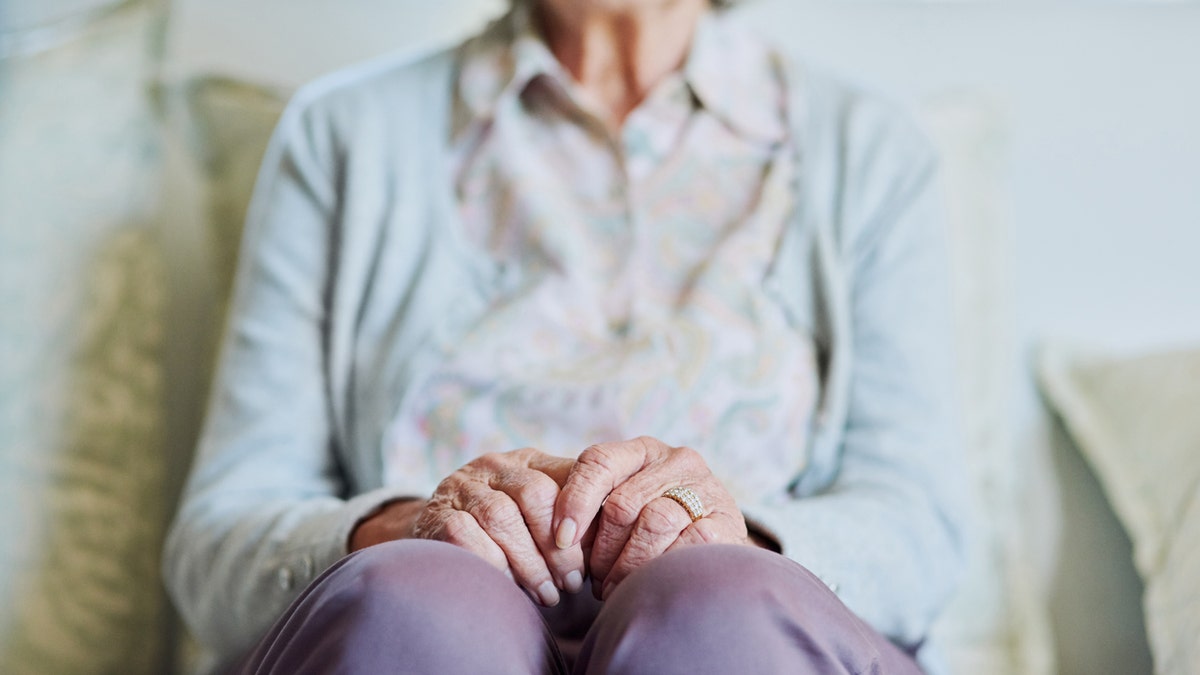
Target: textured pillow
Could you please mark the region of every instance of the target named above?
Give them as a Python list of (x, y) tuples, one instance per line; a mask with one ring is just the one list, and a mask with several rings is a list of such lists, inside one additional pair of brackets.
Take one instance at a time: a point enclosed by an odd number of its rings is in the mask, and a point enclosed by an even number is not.
[(219, 77), (205, 77), (189, 81), (181, 90), (182, 105), (191, 123), (186, 132), (204, 187), (203, 221), (206, 238), (211, 250), (218, 297), (227, 299), (235, 269), (242, 228), (260, 165), (272, 132), (284, 108), (288, 94), (268, 88)]
[(165, 600), (158, 572), (165, 506), (162, 484), (162, 323), (164, 272), (154, 229), (160, 173), (154, 120), (145, 95), (146, 45), (152, 22), (144, 4), (135, 3), (46, 52), (0, 61), (0, 266), (0, 534), (0, 674), (158, 673), (162, 670)]
[(1042, 388), (1085, 457), (1094, 468), (1116, 512), (1133, 541), (1135, 564), (1145, 583), (1144, 610), (1156, 672), (1162, 675), (1179, 675), (1200, 673), (1200, 349), (1133, 358), (1108, 358), (1058, 346), (1044, 348), (1039, 364)]

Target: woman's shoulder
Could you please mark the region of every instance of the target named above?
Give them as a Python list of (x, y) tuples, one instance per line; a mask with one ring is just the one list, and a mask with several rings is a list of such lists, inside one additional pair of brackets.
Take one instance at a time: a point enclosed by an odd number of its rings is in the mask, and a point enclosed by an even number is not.
[(913, 103), (902, 101), (876, 88), (851, 79), (799, 56), (781, 56), (787, 74), (794, 127), (802, 142), (836, 152), (842, 161), (861, 162), (878, 165), (894, 161), (911, 166), (932, 163), (936, 155), (934, 147)]
[(823, 220), (832, 224), (837, 238), (851, 246), (872, 234), (869, 230), (883, 220), (875, 217), (897, 199), (925, 186), (937, 171), (938, 154), (930, 135), (919, 118), (916, 106), (896, 99), (878, 90), (834, 73), (803, 58), (792, 56), (783, 61), (788, 83), (792, 128), (805, 166), (806, 196), (812, 208), (827, 215)]
[(320, 77), (302, 86), (291, 97), (280, 124), (281, 129), (295, 133), (312, 133), (314, 129), (321, 129), (337, 136), (347, 137), (377, 131), (380, 123), (389, 127), (418, 129), (427, 126), (428, 119), (444, 117), (453, 70), (459, 48), (452, 47), (429, 51), (390, 54), (349, 66)]

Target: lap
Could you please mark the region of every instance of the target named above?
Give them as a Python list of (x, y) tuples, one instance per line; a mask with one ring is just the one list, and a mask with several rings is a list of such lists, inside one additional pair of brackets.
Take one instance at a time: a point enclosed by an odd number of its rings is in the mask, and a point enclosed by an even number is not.
[[(343, 559), (308, 587), (257, 648), (240, 672), (299, 672), (296, 663), (313, 665), (312, 671), (370, 672), (384, 662), (396, 673), (395, 659), (401, 659), (407, 672), (568, 672), (587, 673), (776, 671), (826, 673), (860, 672), (919, 673), (912, 659), (860, 620), (813, 573), (778, 554), (748, 547), (714, 545), (691, 547), (663, 555), (630, 575), (603, 604), (593, 599), (587, 586), (577, 595), (565, 594), (559, 607), (539, 609), (511, 580), (474, 555), (445, 543), (406, 540), (372, 547)], [(309, 652), (322, 647), (329, 654), (317, 659)], [(338, 668), (330, 668), (328, 659), (340, 659)]]

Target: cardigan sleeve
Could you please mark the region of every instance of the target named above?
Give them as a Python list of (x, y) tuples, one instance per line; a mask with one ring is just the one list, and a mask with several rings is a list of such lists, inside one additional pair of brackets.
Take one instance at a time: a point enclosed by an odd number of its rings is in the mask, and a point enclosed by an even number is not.
[(890, 128), (873, 140), (859, 161), (848, 160), (842, 177), (845, 203), (839, 211), (856, 222), (843, 230), (854, 234), (842, 245), (841, 262), (849, 300), (848, 325), (851, 356), (845, 423), (841, 431), (840, 468), (832, 483), (815, 495), (766, 495), (757, 503), (741, 505), (749, 521), (774, 535), (786, 555), (816, 573), (863, 619), (900, 645), (918, 647), (955, 585), (964, 558), (962, 482), (952, 371), (950, 303), (934, 154), (914, 130)]
[(270, 143), (256, 187), (243, 240), (234, 293), (205, 424), (180, 508), (169, 534), (164, 553), (164, 576), (170, 593), (187, 624), (204, 645), (227, 657), (241, 653), (262, 635), (308, 582), (345, 554), (349, 534), (357, 522), (393, 496), (383, 489), (347, 499), (348, 485), (338, 459), (328, 366), (328, 303), (335, 274), (337, 156), (329, 127), (301, 92), (286, 111)]

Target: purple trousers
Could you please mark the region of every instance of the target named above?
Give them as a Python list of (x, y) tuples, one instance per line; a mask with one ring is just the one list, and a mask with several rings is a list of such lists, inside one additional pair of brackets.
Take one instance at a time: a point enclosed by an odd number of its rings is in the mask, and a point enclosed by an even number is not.
[(843, 605), (825, 585), (803, 567), (779, 555), (755, 548), (717, 545), (697, 546), (669, 553), (633, 572), (603, 604), (594, 600), (586, 588), (577, 595), (565, 594), (558, 608), (540, 609), (508, 578), (471, 553), (448, 544), (426, 541), (403, 541), (374, 546), (344, 558), (313, 582), (260, 642), (237, 672), (267, 674), (381, 673), (458, 674), (667, 673), (912, 674), (921, 672), (913, 658), (877, 633)]

